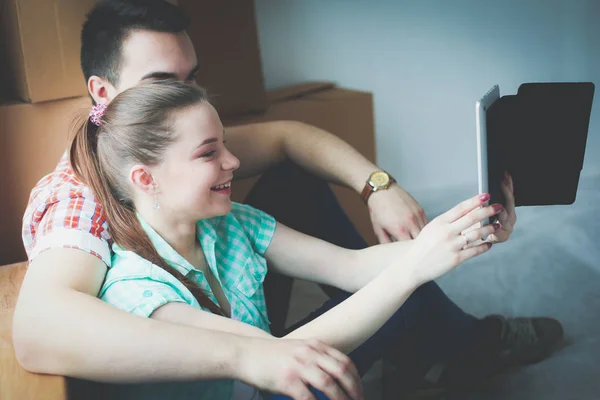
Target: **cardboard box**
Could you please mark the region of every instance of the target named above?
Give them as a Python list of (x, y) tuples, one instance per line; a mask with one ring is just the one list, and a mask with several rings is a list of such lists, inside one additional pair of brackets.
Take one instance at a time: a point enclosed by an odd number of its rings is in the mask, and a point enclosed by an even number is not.
[(91, 106), (89, 98), (82, 97), (71, 99), (35, 104), (20, 103), (0, 106), (0, 178), (0, 187), (4, 193), (0, 197), (0, 265), (26, 260), (21, 238), (21, 224), (24, 211), (27, 205), (31, 188), (45, 175), (53, 171), (67, 145), (72, 126), (79, 113), (87, 114)]
[[(225, 125), (230, 126), (254, 122), (260, 122), (280, 120), (296, 120), (316, 126), (336, 135), (351, 145), (371, 161), (375, 163), (375, 137), (374, 128), (373, 97), (371, 93), (338, 88), (334, 84), (317, 82), (303, 84), (269, 92), (268, 97), (270, 105), (267, 111), (262, 115), (243, 118), (225, 120)], [(331, 185), (340, 203), (362, 236), (372, 245), (378, 243), (373, 231), (367, 206), (362, 201), (359, 195), (352, 190), (335, 185)], [(235, 201), (242, 202), (259, 177), (254, 177), (234, 182), (232, 197)]]
[(36, 102), (87, 95), (85, 80), (80, 68), (81, 27), (86, 14), (97, 0), (46, 0), (42, 1), (26, 0), (0, 0), (1, 7), (0, 20), (0, 34), (6, 54), (3, 63), (7, 62), (8, 75), (14, 83), (14, 88), (2, 88), (11, 91), (12, 98), (19, 98), (26, 101)]
[(206, 88), (211, 96), (214, 104), (221, 116), (232, 116), (266, 110), (267, 102), (260, 54), (254, 0), (222, 0), (216, 1), (178, 0), (179, 7), (185, 11), (191, 22), (188, 32), (194, 44), (200, 67), (197, 79), (198, 84)]

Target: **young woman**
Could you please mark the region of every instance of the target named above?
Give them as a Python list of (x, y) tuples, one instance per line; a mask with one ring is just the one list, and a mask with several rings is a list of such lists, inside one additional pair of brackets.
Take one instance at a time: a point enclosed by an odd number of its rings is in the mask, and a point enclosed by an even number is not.
[[(97, 105), (73, 137), (70, 147), (71, 164), (79, 178), (87, 183), (104, 208), (114, 242), (112, 265), (100, 294), (106, 302), (136, 315), (255, 338), (271, 337), (262, 285), (268, 266), (280, 273), (338, 287), (355, 294), (311, 321), (288, 334), (284, 339), (315, 339), (315, 349), (323, 344), (349, 354), (377, 332), (419, 286), (444, 274), (468, 259), (487, 251), (492, 246), (482, 240), (499, 228), (495, 225), (479, 227), (478, 222), (502, 211), (500, 205), (486, 206), (489, 195), (477, 196), (467, 200), (429, 223), (415, 240), (371, 247), (363, 250), (347, 250), (294, 231), (276, 222), (272, 217), (251, 207), (230, 202), (231, 180), (239, 162), (226, 148), (223, 128), (218, 115), (200, 87), (180, 82), (165, 81), (144, 84), (124, 91), (108, 105)], [(336, 385), (317, 375), (304, 377), (322, 398), (360, 398), (360, 387), (342, 378)], [(200, 398), (225, 399), (233, 397), (233, 380), (204, 382)], [(341, 365), (307, 356), (305, 362), (318, 363), (322, 370), (334, 375)], [(334, 359), (343, 360), (342, 354), (324, 349)], [(358, 379), (355, 366), (346, 365)], [(259, 395), (251, 390), (247, 398)]]

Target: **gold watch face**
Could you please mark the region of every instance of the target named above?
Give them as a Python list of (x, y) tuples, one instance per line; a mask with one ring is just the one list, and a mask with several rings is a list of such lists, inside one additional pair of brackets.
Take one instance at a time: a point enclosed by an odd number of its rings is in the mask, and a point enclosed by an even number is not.
[(381, 171), (378, 171), (373, 173), (370, 177), (370, 182), (372, 183), (374, 187), (379, 188), (383, 188), (389, 185), (389, 175), (385, 172)]

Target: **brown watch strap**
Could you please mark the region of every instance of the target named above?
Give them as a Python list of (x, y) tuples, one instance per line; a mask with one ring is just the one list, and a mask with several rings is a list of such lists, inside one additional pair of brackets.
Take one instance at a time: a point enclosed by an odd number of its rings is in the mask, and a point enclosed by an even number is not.
[(365, 203), (367, 203), (370, 196), (373, 192), (374, 191), (372, 186), (367, 182), (366, 182), (364, 187), (360, 195), (362, 199)]
[[(374, 189), (369, 183), (370, 182), (366, 182), (360, 196), (365, 203), (368, 203), (368, 200), (371, 195), (375, 190)], [(389, 178), (389, 183), (387, 187), (384, 190), (388, 188), (393, 184), (397, 182), (396, 181), (392, 176), (388, 174)]]

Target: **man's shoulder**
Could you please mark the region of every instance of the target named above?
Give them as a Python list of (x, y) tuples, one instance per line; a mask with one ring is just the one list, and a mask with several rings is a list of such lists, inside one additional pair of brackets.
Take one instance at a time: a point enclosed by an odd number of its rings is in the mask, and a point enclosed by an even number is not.
[(43, 204), (50, 204), (76, 197), (83, 197), (87, 198), (91, 201), (95, 201), (93, 194), (90, 188), (78, 179), (71, 167), (68, 158), (65, 152), (54, 170), (39, 180), (31, 191), (28, 208), (37, 208)]
[[(39, 242), (39, 237), (46, 237), (51, 244), (46, 244), (45, 247), (71, 247), (84, 248), (92, 254), (99, 253), (103, 254), (100, 258), (108, 264), (107, 258), (109, 253), (106, 249), (111, 238), (107, 230), (106, 220), (102, 209), (90, 188), (81, 182), (74, 173), (65, 154), (61, 159), (54, 171), (42, 178), (31, 191), (29, 201), (23, 217), (22, 234), (23, 242), (28, 255), (37, 254), (33, 249)], [(53, 242), (61, 242), (59, 246)]]

